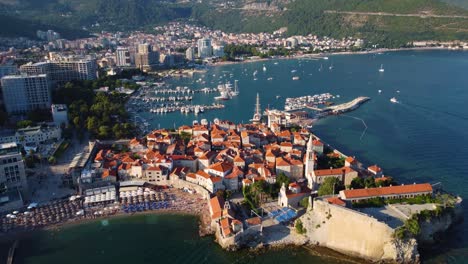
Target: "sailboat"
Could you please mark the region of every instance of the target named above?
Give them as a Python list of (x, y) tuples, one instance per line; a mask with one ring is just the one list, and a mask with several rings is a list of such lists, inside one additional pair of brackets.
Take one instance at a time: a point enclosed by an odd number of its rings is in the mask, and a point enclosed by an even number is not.
[(330, 67), (329, 65), (329, 70), (333, 70), (334, 67), (332, 63)]
[(237, 96), (239, 95), (238, 84), (237, 86), (238, 80), (235, 80), (234, 89), (234, 91), (230, 91), (230, 96), (232, 97)]
[(381, 68), (380, 66), (379, 72), (384, 72), (383, 64), (381, 64)]

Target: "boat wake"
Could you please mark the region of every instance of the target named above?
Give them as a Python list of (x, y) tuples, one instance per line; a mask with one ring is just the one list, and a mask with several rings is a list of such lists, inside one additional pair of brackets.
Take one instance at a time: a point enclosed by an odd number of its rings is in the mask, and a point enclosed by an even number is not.
[(348, 115), (342, 114), (342, 116), (343, 116), (355, 119), (361, 121), (364, 126), (364, 128), (363, 133), (362, 131), (360, 138), (360, 140), (361, 142), (365, 134), (368, 129), (368, 127), (363, 119), (356, 117)]
[(410, 103), (401, 103), (399, 104), (404, 105), (421, 109), (431, 113), (447, 115), (452, 117), (459, 118), (457, 119), (468, 121), (468, 117), (457, 113), (453, 113), (451, 112), (438, 110), (437, 108), (433, 108), (421, 105)]

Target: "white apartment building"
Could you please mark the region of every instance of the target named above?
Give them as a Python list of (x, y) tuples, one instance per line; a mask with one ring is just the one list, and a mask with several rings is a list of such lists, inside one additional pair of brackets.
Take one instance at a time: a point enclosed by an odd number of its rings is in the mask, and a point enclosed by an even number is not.
[(127, 67), (131, 66), (131, 60), (130, 53), (128, 49), (129, 48), (119, 47), (116, 51), (116, 65), (120, 67)]
[(211, 39), (207, 38), (202, 38), (197, 41), (198, 49), (198, 57), (203, 58), (211, 57), (213, 53), (213, 52), (211, 44)]
[(47, 74), (50, 80), (55, 83), (62, 84), (74, 80), (93, 80), (97, 79), (97, 64), (95, 60), (87, 59), (83, 59), (72, 57), (63, 57), (58, 60), (34, 63), (28, 63), (24, 65), (20, 66), (20, 72), (28, 75)]
[(49, 109), (51, 105), (51, 97), (50, 84), (49, 80), (45, 74), (41, 74), (39, 75), (33, 75), (29, 76), (23, 75), (11, 75), (5, 76), (1, 79), (1, 83), (3, 95), (3, 99), (7, 113), (20, 113), (38, 109)]
[(51, 126), (44, 125), (40, 126), (30, 127), (19, 129), (13, 134), (0, 136), (0, 143), (15, 142), (15, 143), (24, 145), (27, 144), (33, 144), (37, 145), (44, 142), (48, 140), (57, 140), (61, 139), (61, 128), (57, 126)]

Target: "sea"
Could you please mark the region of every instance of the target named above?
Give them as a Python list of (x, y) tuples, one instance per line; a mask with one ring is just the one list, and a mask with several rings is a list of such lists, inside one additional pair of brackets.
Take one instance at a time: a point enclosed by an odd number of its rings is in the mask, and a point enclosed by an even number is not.
[[(269, 108), (283, 109), (286, 98), (325, 93), (334, 94), (334, 103), (347, 102), (359, 96), (366, 96), (372, 99), (356, 110), (343, 115), (324, 118), (314, 123), (312, 130), (327, 143), (367, 165), (376, 164), (383, 168), (385, 174), (393, 177), (399, 182), (408, 184), (421, 182), (440, 183), (444, 189), (463, 198), (468, 199), (468, 51), (429, 50), (347, 55), (330, 55), (327, 59), (307, 59), (273, 60), (211, 67), (204, 73), (197, 73), (191, 78), (175, 78), (166, 81), (173, 87), (186, 86), (192, 89), (213, 88), (224, 82), (238, 80), (240, 96), (224, 102), (225, 109), (208, 111), (200, 115), (175, 113), (161, 115), (150, 113), (138, 113), (155, 128), (172, 128), (204, 119), (212, 121), (216, 118), (246, 124), (253, 115), (256, 95), (259, 94), (262, 109)], [(256, 253), (246, 250), (238, 252), (224, 252), (213, 241), (212, 237), (198, 238), (197, 219), (191, 216), (169, 215), (140, 215), (65, 227), (58, 231), (40, 231), (21, 239), (15, 263), (256, 263), (347, 263), (346, 258), (338, 259), (313, 252), (305, 248), (289, 248)], [(468, 263), (468, 222), (463, 222), (448, 232), (445, 239), (434, 248), (421, 252), (424, 263)], [(200, 94), (195, 94), (191, 104), (212, 104), (217, 94)], [(6, 256), (8, 249), (0, 243), (0, 261)], [(399, 102), (393, 103), (389, 100), (394, 97)], [(378, 72), (382, 66), (386, 71)], [(292, 80), (295, 75), (300, 80)], [(468, 208), (464, 214), (468, 218)]]

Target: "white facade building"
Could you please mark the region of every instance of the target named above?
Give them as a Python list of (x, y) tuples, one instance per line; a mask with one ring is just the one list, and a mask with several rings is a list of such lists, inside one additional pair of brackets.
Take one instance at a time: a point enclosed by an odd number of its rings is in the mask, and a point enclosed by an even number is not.
[(116, 65), (122, 67), (126, 67), (131, 66), (131, 60), (130, 53), (128, 49), (129, 48), (119, 47), (116, 51)]
[(195, 53), (195, 49), (194, 47), (190, 47), (186, 49), (185, 55), (186, 59), (190, 61), (194, 61), (195, 59), (196, 54)]
[(38, 109), (49, 109), (51, 105), (51, 97), (50, 84), (49, 80), (45, 74), (41, 74), (39, 75), (26, 76), (24, 75), (12, 75), (4, 76), (1, 80), (3, 96), (5, 106), (7, 113), (20, 113)]
[(207, 38), (202, 38), (197, 41), (198, 49), (198, 57), (203, 58), (211, 57), (213, 53), (213, 52), (211, 44), (211, 39)]
[(39, 144), (48, 140), (57, 140), (61, 139), (61, 128), (57, 126), (52, 126), (42, 125), (44, 126), (26, 127), (28, 128), (19, 129), (13, 134), (0, 136), (0, 143), (4, 143), (13, 142), (24, 145), (30, 143), (35, 144)]
[(93, 80), (97, 79), (97, 65), (96, 60), (92, 59), (85, 59), (73, 57), (60, 57), (59, 59), (52, 61), (34, 63), (30, 63), (20, 66), (20, 72), (30, 75), (43, 74), (47, 74), (50, 80), (55, 83), (62, 84), (74, 80)]

